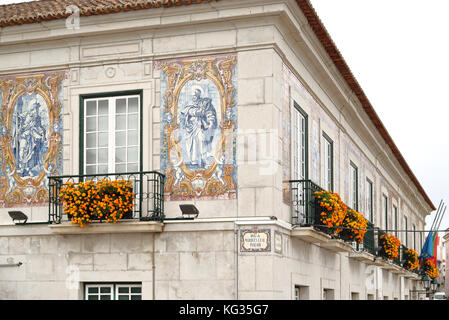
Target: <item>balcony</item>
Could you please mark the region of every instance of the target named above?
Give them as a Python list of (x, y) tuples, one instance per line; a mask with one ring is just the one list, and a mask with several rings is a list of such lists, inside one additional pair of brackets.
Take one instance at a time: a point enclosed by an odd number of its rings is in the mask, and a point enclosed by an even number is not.
[(367, 231), (363, 239), (363, 243), (354, 243), (354, 250), (349, 255), (349, 257), (362, 262), (370, 264), (374, 264), (376, 254), (375, 245), (375, 230), (374, 225), (370, 222), (368, 222)]
[[(165, 217), (164, 212), (164, 202), (163, 198), (164, 182), (164, 175), (155, 171), (147, 171), (145, 172), (119, 173), (96, 175), (83, 175), (55, 176), (49, 177), (49, 217), (50, 227), (53, 233), (57, 234), (102, 233), (109, 233), (148, 232), (162, 232), (162, 223)], [(134, 202), (131, 210), (124, 215), (118, 223), (105, 223), (104, 219), (95, 220), (84, 228), (72, 224), (67, 214), (64, 214), (64, 207), (60, 192), (62, 187), (71, 184), (76, 187), (82, 182), (92, 181), (97, 182), (101, 180), (114, 181), (123, 179), (131, 184), (131, 191), (134, 195)]]
[(408, 271), (403, 267), (403, 253), (406, 248), (401, 244), (399, 257), (395, 259), (388, 259), (380, 248), (380, 236), (386, 232), (375, 227), (373, 223), (368, 222), (367, 229), (361, 244), (346, 239), (342, 240), (340, 235), (330, 235), (327, 227), (321, 225), (320, 208), (319, 203), (315, 195), (316, 191), (324, 191), (321, 187), (309, 180), (293, 180), (288, 183), (290, 183), (290, 191), (292, 215), (292, 236), (307, 242), (318, 244), (322, 247), (337, 252), (348, 252), (349, 258), (354, 259), (369, 264), (379, 266), (394, 273), (412, 278), (416, 278), (416, 272)]
[(292, 223), (293, 225), (292, 236), (307, 242), (325, 244), (332, 238), (316, 225), (315, 221), (319, 221), (319, 210), (317, 210), (318, 204), (314, 195), (315, 191), (322, 191), (323, 189), (311, 181), (309, 180), (290, 180), (290, 192), (292, 212)]

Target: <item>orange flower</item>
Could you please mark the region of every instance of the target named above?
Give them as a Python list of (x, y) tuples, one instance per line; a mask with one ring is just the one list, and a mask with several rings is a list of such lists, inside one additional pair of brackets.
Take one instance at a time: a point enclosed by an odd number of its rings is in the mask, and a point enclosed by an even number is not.
[(68, 183), (61, 188), (60, 196), (63, 201), (64, 209), (64, 213), (71, 215), (72, 224), (79, 224), (82, 228), (87, 224), (92, 222), (92, 219), (105, 219), (106, 221), (115, 223), (121, 219), (125, 213), (132, 212), (134, 205), (135, 196), (132, 191), (132, 182), (123, 180), (109, 181), (105, 179), (95, 182), (92, 181), (82, 182), (77, 185), (73, 183)]
[(379, 237), (380, 239), (380, 244), (383, 252), (385, 256), (389, 259), (394, 259), (398, 258), (399, 254), (399, 251), (400, 243), (399, 239), (394, 236), (390, 234), (386, 233), (387, 234), (383, 234)]

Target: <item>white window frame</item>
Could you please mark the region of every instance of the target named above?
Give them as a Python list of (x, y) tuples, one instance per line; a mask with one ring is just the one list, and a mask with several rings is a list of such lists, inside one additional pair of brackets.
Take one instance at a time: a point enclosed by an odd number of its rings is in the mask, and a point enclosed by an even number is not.
[(415, 224), (412, 225), (413, 237), (413, 249), (416, 250), (417, 250), (416, 245), (416, 228)]
[[(105, 296), (109, 295), (111, 299), (104, 299), (107, 300), (119, 300), (119, 296), (127, 296), (131, 299), (131, 296), (140, 296), (140, 301), (142, 298), (142, 283), (85, 283), (84, 288), (85, 292), (84, 299), (89, 301), (89, 296), (98, 296), (99, 300), (101, 295)], [(128, 294), (124, 293), (119, 293), (119, 289), (124, 287), (128, 287), (130, 289)], [(110, 288), (110, 293), (106, 293), (102, 294), (100, 292), (101, 288)], [(140, 288), (140, 293), (131, 293), (131, 288), (136, 288), (136, 287)], [(89, 288), (98, 288), (98, 293), (89, 293)]]
[(408, 234), (407, 230), (408, 226), (408, 221), (407, 216), (405, 216), (403, 217), (404, 225), (404, 244), (407, 248), (408, 246)]
[(307, 180), (307, 170), (308, 162), (307, 155), (308, 157), (307, 146), (308, 135), (307, 128), (307, 123), (308, 119), (304, 111), (294, 102), (293, 115), (293, 126), (292, 135), (293, 139), (292, 143), (293, 151), (293, 180)]
[[(137, 160), (130, 162), (126, 157), (125, 165), (136, 164), (137, 166), (137, 170), (130, 170), (133, 171), (140, 171), (141, 165), (140, 161), (141, 155), (141, 143), (140, 138), (141, 134), (140, 119), (142, 115), (140, 114), (141, 98), (141, 94), (117, 95), (111, 94), (107, 96), (91, 97), (87, 97), (83, 99), (83, 136), (84, 145), (83, 146), (83, 170), (84, 174), (87, 174), (87, 151), (91, 149), (97, 150), (97, 155), (95, 164), (97, 167), (95, 174), (101, 175), (103, 172), (98, 172), (99, 136), (99, 132), (108, 133), (108, 143), (107, 147), (102, 147), (108, 151), (107, 173), (119, 173), (116, 169), (116, 148), (121, 147), (126, 149), (130, 147), (137, 147)], [(137, 98), (137, 112), (128, 113), (128, 110), (122, 114), (116, 112), (116, 102), (120, 99), (125, 99), (128, 101), (129, 98)], [(98, 120), (99, 116), (98, 109), (98, 102), (108, 100), (108, 111), (107, 115), (108, 119), (108, 131), (100, 131)], [(96, 119), (97, 117), (96, 131), (87, 132), (87, 119), (94, 116), (87, 115), (87, 104), (92, 101), (97, 101), (97, 108)], [(136, 144), (128, 144), (128, 133), (130, 130), (128, 127), (128, 116), (137, 114), (137, 129), (131, 129), (136, 131), (137, 140)], [(123, 146), (116, 146), (116, 133), (119, 131), (126, 132), (126, 144)], [(97, 138), (96, 147), (90, 148), (87, 147), (87, 134), (96, 132)], [(126, 124), (125, 129), (117, 129), (116, 122), (116, 117), (119, 115), (126, 115)], [(125, 170), (125, 172), (131, 172), (129, 170)]]
[(358, 174), (358, 168), (351, 160), (350, 163), (349, 167), (350, 179), (350, 199), (349, 203), (350, 203), (352, 209), (357, 211), (359, 210), (358, 195), (359, 194), (358, 189), (358, 183), (359, 179)]
[(334, 189), (333, 184), (333, 142), (327, 134), (323, 131), (323, 171), (324, 169), (323, 176), (323, 187), (328, 190), (330, 191)]
[[(85, 300), (89, 300), (89, 296), (96, 296), (99, 298), (95, 300), (114, 300), (114, 285), (112, 284), (107, 284), (98, 283), (94, 284), (85, 284)], [(98, 293), (89, 293), (89, 288), (98, 288)], [(110, 293), (101, 293), (101, 288), (109, 288)], [(101, 299), (101, 296), (108, 296), (111, 298), (109, 299)]]
[(393, 206), (393, 229), (396, 231), (394, 232), (396, 237), (398, 236), (398, 208), (394, 203)]
[(382, 208), (383, 226), (385, 231), (389, 230), (388, 229), (388, 197), (386, 194), (382, 194)]
[(368, 217), (364, 216), (372, 223), (374, 219), (374, 212), (373, 208), (374, 202), (374, 186), (372, 181), (368, 178), (366, 178), (366, 215), (368, 215)]

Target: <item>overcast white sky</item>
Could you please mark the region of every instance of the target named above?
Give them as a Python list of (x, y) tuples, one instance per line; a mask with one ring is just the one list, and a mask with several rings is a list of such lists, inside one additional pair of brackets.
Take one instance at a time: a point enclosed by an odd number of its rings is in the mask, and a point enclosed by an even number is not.
[[(447, 96), (449, 85), (449, 43), (447, 33), (449, 29), (449, 0), (429, 0), (424, 3), (420, 0), (311, 0), (325, 26), (392, 137), (411, 168), (437, 208), (441, 199), (449, 204), (449, 196), (447, 190), (449, 186), (449, 102)], [(449, 211), (447, 211), (439, 229), (449, 228)], [(15, 0), (0, 0), (0, 4), (23, 2)], [(429, 228), (436, 212), (426, 219)]]
[[(428, 0), (424, 2), (416, 0), (311, 0), (319, 16), (384, 124), (407, 162), (436, 207), (442, 199), (449, 204), (448, 188), (449, 184), (449, 104), (448, 98), (449, 86), (449, 44), (447, 32), (449, 31), (449, 0)], [(446, 211), (440, 229), (449, 228), (449, 211)], [(435, 216), (435, 212), (426, 219), (428, 229)]]

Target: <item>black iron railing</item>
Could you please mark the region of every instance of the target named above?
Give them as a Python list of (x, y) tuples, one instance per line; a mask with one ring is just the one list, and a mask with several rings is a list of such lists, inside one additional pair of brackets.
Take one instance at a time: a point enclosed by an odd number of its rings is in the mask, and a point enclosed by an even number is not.
[(376, 254), (375, 247), (375, 235), (374, 224), (368, 221), (367, 226), (367, 230), (364, 236), (362, 244), (363, 244), (363, 248), (362, 249), (367, 252), (374, 255)]
[(302, 226), (312, 226), (316, 225), (320, 221), (317, 217), (317, 205), (316, 196), (313, 194), (317, 191), (323, 191), (323, 189), (311, 181), (309, 180), (289, 180), (290, 186), (291, 197), (292, 211), (292, 224)]
[(56, 223), (61, 223), (64, 209), (60, 193), (62, 187), (69, 183), (77, 184), (91, 180), (96, 182), (105, 179), (110, 181), (123, 179), (132, 183), (132, 191), (135, 195), (135, 199), (132, 214), (125, 218), (132, 219), (138, 219), (142, 221), (163, 221), (165, 216), (164, 213), (164, 204), (163, 193), (165, 176), (159, 172), (153, 171), (147, 171), (145, 172), (118, 173), (91, 175), (79, 175), (53, 176), (49, 177), (49, 222)]

